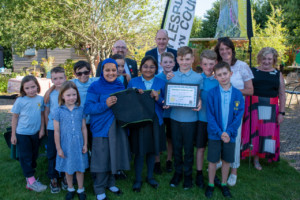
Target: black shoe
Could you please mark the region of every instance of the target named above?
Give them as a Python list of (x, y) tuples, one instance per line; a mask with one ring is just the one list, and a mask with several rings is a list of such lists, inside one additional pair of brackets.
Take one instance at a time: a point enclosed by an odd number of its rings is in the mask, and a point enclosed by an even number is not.
[(154, 169), (154, 173), (159, 175), (162, 174), (161, 166), (160, 162), (155, 162)]
[(61, 182), (61, 189), (66, 191), (68, 189), (67, 180), (66, 182), (66, 177), (64, 177)]
[(158, 188), (159, 184), (156, 180), (152, 178), (150, 179), (147, 178), (146, 181), (150, 186), (156, 189)]
[(51, 192), (52, 193), (59, 193), (61, 189), (58, 187), (58, 183), (56, 178), (50, 180), (50, 186), (49, 184)]
[(205, 196), (208, 198), (212, 198), (214, 190), (214, 187), (208, 186), (207, 187), (205, 192)]
[(120, 170), (116, 172), (118, 173), (114, 175), (116, 180), (123, 180), (127, 178), (127, 176), (124, 171)]
[(75, 191), (72, 192), (68, 191), (68, 192), (65, 199), (68, 200), (72, 200), (74, 198), (75, 192)]
[(219, 178), (215, 175), (214, 181), (214, 185), (220, 188), (221, 189), (222, 189), (221, 184), (221, 182)]
[(138, 181), (135, 181), (132, 188), (133, 188), (133, 191), (138, 192), (142, 191), (141, 190), (142, 182)]
[(183, 185), (184, 190), (188, 190), (188, 189), (192, 188), (193, 185), (192, 180), (192, 175), (188, 175), (190, 176), (184, 176), (184, 180)]
[(79, 200), (86, 200), (86, 196), (85, 192), (80, 192), (82, 193), (77, 193), (78, 195)]
[(170, 186), (173, 187), (174, 187), (178, 186), (180, 182), (182, 179), (182, 174), (177, 173), (175, 172), (170, 182)]
[(232, 196), (228, 187), (226, 186), (221, 186), (222, 190), (222, 193), (225, 198), (232, 198)]
[(118, 191), (113, 191), (108, 188), (107, 188), (109, 191), (118, 196), (122, 195), (123, 193), (118, 187)]
[(203, 188), (204, 188), (204, 185), (203, 174), (199, 174), (197, 173), (196, 177), (196, 181), (195, 182), (198, 187)]
[(171, 159), (170, 161), (169, 159), (166, 163), (166, 170), (168, 173), (172, 172), (173, 168)]

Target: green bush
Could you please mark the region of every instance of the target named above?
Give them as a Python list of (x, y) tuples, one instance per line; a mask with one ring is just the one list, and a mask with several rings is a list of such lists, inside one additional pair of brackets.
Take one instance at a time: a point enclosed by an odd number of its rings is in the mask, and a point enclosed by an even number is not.
[(75, 78), (73, 71), (73, 65), (77, 62), (71, 59), (67, 59), (64, 64), (60, 65), (65, 69), (65, 73), (68, 81), (69, 80)]
[(11, 78), (15, 78), (17, 74), (18, 73), (13, 73), (10, 75), (1, 75), (0, 78), (0, 93), (7, 93), (7, 88), (8, 80)]

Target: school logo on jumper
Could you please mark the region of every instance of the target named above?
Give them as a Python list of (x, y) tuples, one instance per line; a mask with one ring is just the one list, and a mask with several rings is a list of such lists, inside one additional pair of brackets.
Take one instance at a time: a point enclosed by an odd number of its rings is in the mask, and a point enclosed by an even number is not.
[(41, 103), (38, 103), (38, 108), (42, 107), (41, 106)]
[(235, 101), (234, 103), (235, 105), (234, 110), (238, 110), (239, 104), (240, 106), (240, 101)]
[(158, 93), (159, 96), (161, 93), (161, 91), (160, 90), (157, 91)]

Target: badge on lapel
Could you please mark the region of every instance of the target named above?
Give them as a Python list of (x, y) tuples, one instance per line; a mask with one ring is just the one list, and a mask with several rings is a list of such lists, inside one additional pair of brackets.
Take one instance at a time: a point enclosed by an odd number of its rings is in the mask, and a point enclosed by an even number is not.
[(240, 106), (240, 101), (234, 101), (235, 106), (234, 109), (234, 110), (238, 110), (239, 104)]
[(128, 65), (129, 71), (130, 69), (131, 76), (135, 74), (134, 73), (131, 65)]

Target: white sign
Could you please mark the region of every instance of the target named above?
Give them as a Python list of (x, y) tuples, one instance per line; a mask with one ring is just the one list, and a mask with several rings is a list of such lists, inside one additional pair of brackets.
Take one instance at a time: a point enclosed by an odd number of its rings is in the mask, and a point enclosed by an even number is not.
[(169, 5), (167, 9), (167, 13), (165, 18), (164, 29), (168, 31), (169, 41), (168, 47), (172, 48), (177, 50), (178, 48), (183, 46), (187, 46), (189, 41), (191, 31), (193, 23), (194, 16), (196, 5), (196, 0), (170, 0)]
[(29, 48), (25, 50), (24, 55), (25, 56), (35, 56), (36, 54), (36, 49), (34, 48)]

